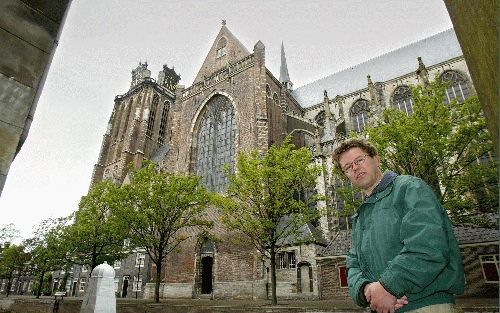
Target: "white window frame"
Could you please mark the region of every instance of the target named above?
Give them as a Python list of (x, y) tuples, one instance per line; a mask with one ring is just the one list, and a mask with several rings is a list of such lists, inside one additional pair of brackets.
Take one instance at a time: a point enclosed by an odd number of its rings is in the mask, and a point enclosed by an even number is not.
[(134, 276), (133, 285), (133, 292), (138, 292), (142, 291), (142, 284), (143, 280), (140, 276), (138, 280), (137, 277), (138, 276)]
[(286, 269), (286, 253), (278, 253), (278, 269)]
[(487, 254), (489, 255), (481, 255), (479, 256), (483, 277), (486, 283), (498, 283), (499, 281), (500, 280), (494, 281), (488, 280), (488, 279), (485, 272), (484, 265), (485, 264), (496, 264), (497, 276), (500, 276), (500, 272), (499, 267), (500, 264), (499, 255), (491, 254)]
[(121, 260), (115, 260), (113, 264), (113, 268), (116, 269), (120, 269), (121, 265)]
[(291, 269), (295, 269), (297, 266), (295, 251), (291, 251), (287, 253), (288, 257), (288, 268)]
[(119, 290), (119, 280), (121, 279), (117, 278), (114, 278), (114, 282), (115, 292), (118, 292)]
[(88, 272), (88, 266), (86, 265), (82, 265), (81, 272), (83, 273)]
[(85, 292), (86, 284), (87, 281), (86, 278), (80, 278), (79, 287), (79, 291), (81, 292)]
[(143, 268), (145, 263), (145, 252), (138, 251), (136, 255), (135, 267), (137, 268), (139, 267)]

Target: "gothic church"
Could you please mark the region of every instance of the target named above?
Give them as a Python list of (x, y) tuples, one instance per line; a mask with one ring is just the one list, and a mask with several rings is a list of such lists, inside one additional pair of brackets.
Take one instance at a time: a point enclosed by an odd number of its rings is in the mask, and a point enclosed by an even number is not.
[[(384, 108), (394, 106), (410, 114), (413, 108), (409, 85), (426, 84), (435, 77), (455, 82), (447, 91), (448, 99), (465, 98), (474, 91), (459, 44), (452, 29), (443, 32), (295, 89), (289, 76), (283, 45), (279, 79), (266, 68), (266, 48), (259, 40), (249, 52), (223, 23), (192, 85), (186, 88), (178, 84), (181, 76), (166, 65), (154, 80), (145, 62), (133, 70), (130, 90), (115, 98), (114, 108), (102, 144), (101, 151), (93, 173), (92, 184), (106, 178), (120, 184), (127, 181), (127, 169), (129, 162), (139, 168), (144, 159), (154, 160), (166, 172), (188, 172), (200, 176), (206, 189), (219, 192), (225, 189), (227, 182), (222, 172), (223, 164), (234, 165), (236, 155), (241, 151), (248, 152), (256, 149), (264, 153), (272, 144), (280, 144), (287, 135), (292, 135), (295, 145), (309, 147), (314, 153), (314, 161), (323, 166), (323, 176), (318, 179), (317, 191), (332, 200), (318, 203), (318, 209), (337, 206), (330, 154), (333, 148), (351, 132), (360, 132), (368, 125), (375, 122)], [(160, 297), (175, 298), (266, 298), (269, 284), (268, 271), (257, 252), (248, 246), (235, 244), (230, 240), (232, 236), (217, 221), (217, 212), (212, 210), (208, 212), (216, 224), (212, 231), (217, 241), (191, 239), (185, 242), (180, 253), (172, 254), (168, 260), (168, 270), (164, 273)], [(297, 246), (292, 243), (282, 248), (277, 261), (278, 296), (282, 298), (320, 298), (328, 290), (345, 294), (345, 266), (336, 263), (334, 273), (325, 272), (321, 267), (325, 260), (336, 259), (335, 246), (339, 239), (341, 223), (334, 212), (321, 218), (317, 227), (305, 224), (304, 231), (318, 235), (317, 241)], [(152, 298), (154, 286), (145, 278), (142, 297)], [(325, 285), (328, 274), (338, 277), (333, 287)], [(118, 284), (123, 284), (122, 278), (117, 274)]]

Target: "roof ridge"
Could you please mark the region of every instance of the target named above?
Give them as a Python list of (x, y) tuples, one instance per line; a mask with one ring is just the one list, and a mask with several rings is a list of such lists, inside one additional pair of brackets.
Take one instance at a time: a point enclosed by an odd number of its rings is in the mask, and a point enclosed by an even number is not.
[(358, 63), (352, 66), (349, 66), (338, 71), (318, 79), (297, 88), (293, 91), (297, 91), (304, 87), (317, 83), (329, 77), (340, 74), (340, 73), (348, 71), (382, 57), (395, 52), (409, 47), (417, 44), (424, 41), (450, 31), (455, 29), (452, 27), (439, 32), (427, 37), (417, 40), (405, 45), (370, 58), (360, 63)]

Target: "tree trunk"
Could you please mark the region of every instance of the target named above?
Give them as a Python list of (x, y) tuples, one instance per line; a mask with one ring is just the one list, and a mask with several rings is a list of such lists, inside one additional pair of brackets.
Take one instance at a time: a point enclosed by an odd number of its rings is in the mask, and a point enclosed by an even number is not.
[(37, 293), (36, 298), (39, 299), (41, 294), (43, 282), (43, 278), (45, 273), (45, 271), (42, 271), (40, 277)]
[(270, 255), (270, 259), (271, 263), (270, 268), (271, 266), (271, 284), (272, 294), (271, 301), (272, 299), (272, 304), (275, 305), (277, 304), (277, 300), (276, 289), (277, 289), (276, 282), (276, 260), (275, 255), (276, 257), (275, 245), (271, 243)]
[(6, 297), (8, 297), (10, 293), (11, 285), (12, 281), (12, 277), (13, 273), (11, 271), (9, 274), (7, 285), (6, 293)]
[(161, 274), (162, 264), (162, 260), (159, 260), (158, 264), (156, 264), (156, 273), (155, 290), (154, 299), (155, 303), (159, 303), (159, 291), (161, 280)]

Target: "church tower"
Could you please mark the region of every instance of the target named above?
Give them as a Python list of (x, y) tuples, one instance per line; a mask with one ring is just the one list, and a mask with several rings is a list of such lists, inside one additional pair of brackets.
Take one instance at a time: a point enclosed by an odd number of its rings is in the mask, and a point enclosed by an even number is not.
[(138, 65), (132, 72), (132, 79), (129, 91), (122, 95), (116, 96), (114, 108), (109, 121), (107, 130), (104, 136), (98, 161), (94, 168), (93, 176), (91, 182), (93, 184), (104, 179), (109, 179), (118, 184), (122, 183), (128, 171), (128, 166), (131, 162), (136, 168), (140, 166), (144, 158), (151, 158), (158, 149), (168, 147), (170, 132), (169, 111), (175, 101), (175, 90), (180, 77), (174, 70), (169, 68), (165, 65), (159, 76), (158, 82), (151, 78), (151, 72), (147, 69), (148, 64), (145, 62)]

